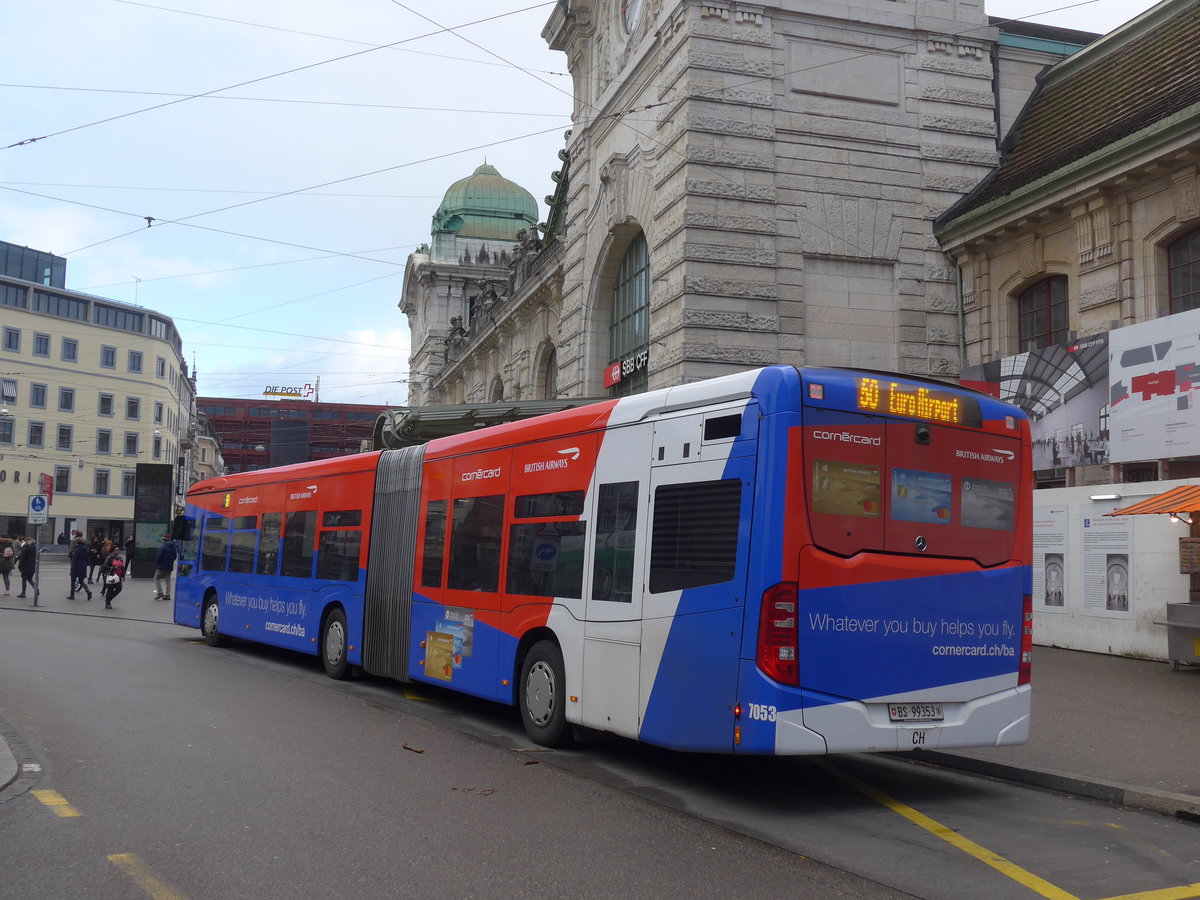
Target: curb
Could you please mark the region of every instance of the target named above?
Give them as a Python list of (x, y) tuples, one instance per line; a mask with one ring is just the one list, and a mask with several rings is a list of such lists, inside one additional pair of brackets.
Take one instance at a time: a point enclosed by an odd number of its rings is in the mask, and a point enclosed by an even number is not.
[(1058, 792), (1071, 794), (1128, 807), (1144, 809), (1194, 822), (1200, 822), (1200, 797), (1081, 777), (1045, 769), (1013, 766), (941, 751), (916, 749), (902, 755), (929, 764), (998, 778)]

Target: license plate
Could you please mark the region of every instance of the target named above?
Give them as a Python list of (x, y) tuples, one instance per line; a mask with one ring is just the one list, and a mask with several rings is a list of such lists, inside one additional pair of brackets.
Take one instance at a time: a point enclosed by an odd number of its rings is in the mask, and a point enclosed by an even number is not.
[(890, 720), (894, 722), (923, 721), (942, 721), (944, 717), (942, 703), (895, 703), (888, 706)]

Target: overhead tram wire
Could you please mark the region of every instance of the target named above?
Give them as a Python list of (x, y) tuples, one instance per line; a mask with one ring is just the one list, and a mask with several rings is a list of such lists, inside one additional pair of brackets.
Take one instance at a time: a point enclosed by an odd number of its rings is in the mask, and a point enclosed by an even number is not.
[[(328, 249), (249, 235), (195, 224), (191, 219), (241, 208), (285, 197), (306, 193), (320, 188), (395, 171), (416, 165), (506, 144), (558, 131), (562, 125), (428, 157), (307, 187), (279, 193), (186, 216), (176, 219), (166, 219), (114, 210), (106, 210), (147, 220), (147, 227), (159, 227), (170, 224), (183, 226), (236, 237), (266, 241), (322, 253), (334, 253)], [(146, 229), (136, 229), (72, 250), (68, 255), (81, 252)], [(79, 202), (39, 194), (0, 185), (0, 189), (23, 193), (69, 203)], [(367, 261), (382, 262), (389, 265), (401, 265), (392, 261), (374, 259)], [(355, 258), (363, 258), (343, 253), (338, 255)]]
[[(441, 34), (450, 29), (441, 30), (411, 37), (384, 45), (378, 45), (322, 61), (312, 63), (192, 95), (75, 126), (37, 137), (27, 138), (0, 148), (6, 150), (27, 146), (50, 138), (123, 119), (234, 89), (361, 56), (370, 53)], [(464, 27), (490, 22), (545, 5), (538, 3), (534, 6), (488, 17), (454, 27)]]
[[(311, 37), (363, 46), (376, 46), (370, 42), (299, 30), (194, 12), (127, 0), (114, 0), (120, 3), (160, 11), (192, 16), (200, 18), (270, 30), (307, 37)], [(498, 67), (504, 65), (474, 58), (460, 57), (402, 47), (388, 47), (401, 52), (457, 61)], [(558, 0), (549, 0), (543, 3), (513, 11), (510, 15), (521, 13), (553, 5)], [(545, 74), (566, 77), (570, 77), (570, 73), (541, 70), (533, 70)]]
[(402, 111), (442, 112), (460, 114), (497, 115), (539, 117), (562, 117), (558, 114), (533, 111), (474, 109), (366, 103), (343, 101), (310, 100), (290, 98), (248, 97), (222, 94), (218, 96), (181, 94), (174, 92), (93, 88), (81, 87), (0, 83), (0, 88), (10, 88), (30, 90), (44, 90), (89, 93), (126, 94), (141, 96), (163, 96), (189, 100), (200, 96), (205, 99), (247, 102), (293, 104)]

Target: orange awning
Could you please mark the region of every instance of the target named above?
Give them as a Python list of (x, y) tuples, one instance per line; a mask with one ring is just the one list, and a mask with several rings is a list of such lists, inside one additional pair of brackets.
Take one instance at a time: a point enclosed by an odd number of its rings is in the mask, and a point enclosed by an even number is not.
[(1200, 511), (1200, 485), (1183, 485), (1129, 506), (1104, 514), (1108, 516), (1115, 516), (1145, 514), (1189, 514), (1194, 511)]

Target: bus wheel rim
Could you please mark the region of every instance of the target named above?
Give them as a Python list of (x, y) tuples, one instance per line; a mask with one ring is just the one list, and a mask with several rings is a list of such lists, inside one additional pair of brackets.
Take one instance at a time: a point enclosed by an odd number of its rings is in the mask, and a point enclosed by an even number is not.
[(217, 633), (218, 608), (216, 603), (210, 603), (205, 610), (205, 624), (207, 632), (213, 634)]
[(345, 636), (339, 622), (332, 622), (327, 631), (325, 646), (326, 655), (330, 662), (336, 664), (341, 660), (345, 644)]
[(554, 673), (548, 664), (540, 660), (531, 667), (526, 683), (526, 705), (531, 719), (536, 726), (543, 727), (552, 719), (555, 703), (555, 692)]

